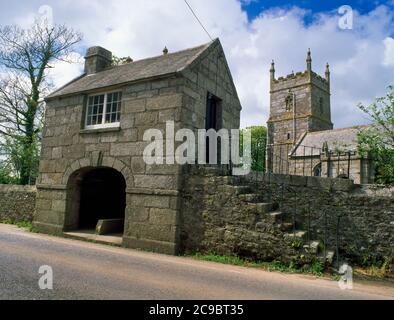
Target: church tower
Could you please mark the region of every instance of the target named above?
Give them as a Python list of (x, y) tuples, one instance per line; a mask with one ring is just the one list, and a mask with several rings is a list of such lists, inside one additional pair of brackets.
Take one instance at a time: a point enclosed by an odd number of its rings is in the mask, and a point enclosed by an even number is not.
[(268, 130), (267, 153), (267, 168), (278, 173), (286, 171), (278, 167), (277, 162), (287, 162), (289, 152), (303, 134), (307, 132), (319, 131), (332, 129), (333, 125), (331, 121), (330, 98), (330, 76), (329, 65), (327, 64), (324, 78), (312, 71), (312, 62), (310, 50), (308, 48), (306, 63), (306, 70), (303, 72), (292, 73), (284, 77), (275, 78), (275, 68), (274, 61), (272, 61), (270, 72), (270, 114), (267, 123)]

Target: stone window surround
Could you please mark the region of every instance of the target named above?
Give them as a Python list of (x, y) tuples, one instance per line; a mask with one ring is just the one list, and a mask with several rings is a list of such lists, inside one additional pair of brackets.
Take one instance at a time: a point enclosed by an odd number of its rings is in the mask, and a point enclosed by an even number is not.
[[(123, 99), (122, 90), (117, 89), (119, 90), (114, 90), (103, 92), (91, 94), (87, 96), (85, 108), (86, 108), (85, 113), (85, 118), (83, 131), (102, 129), (109, 128), (113, 128), (115, 129), (120, 128), (120, 121), (114, 122), (105, 123), (107, 104), (107, 98), (108, 94), (115, 93), (121, 93), (120, 107), (118, 112), (121, 113), (122, 97)], [(102, 122), (101, 124), (91, 125), (87, 125), (88, 114), (88, 110), (89, 98), (91, 97), (98, 96), (100, 95), (104, 95), (103, 111)]]

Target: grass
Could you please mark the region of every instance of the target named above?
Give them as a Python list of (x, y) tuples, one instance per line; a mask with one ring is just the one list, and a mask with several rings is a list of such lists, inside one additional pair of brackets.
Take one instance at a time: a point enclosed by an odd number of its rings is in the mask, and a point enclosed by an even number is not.
[(321, 262), (317, 261), (312, 261), (311, 263), (300, 266), (295, 262), (291, 262), (288, 264), (278, 261), (267, 262), (255, 261), (247, 260), (235, 255), (225, 255), (209, 254), (195, 253), (190, 257), (200, 260), (208, 261), (226, 264), (256, 268), (261, 269), (268, 271), (275, 271), (287, 273), (303, 273), (312, 274), (316, 276), (324, 276), (324, 266)]
[[(324, 264), (317, 260), (308, 261), (307, 263), (304, 256), (300, 256), (293, 261), (287, 264), (280, 261), (265, 262), (248, 260), (235, 255), (219, 255), (212, 253), (202, 254), (204, 253), (196, 253), (190, 256), (195, 259), (220, 263), (240, 266), (256, 268), (269, 271), (288, 273), (309, 274), (320, 277), (327, 276), (335, 281), (339, 280), (340, 276), (335, 269), (331, 268), (325, 269)], [(361, 279), (378, 280), (386, 280), (393, 281), (394, 277), (392, 271), (390, 268), (390, 260), (386, 259), (381, 263), (362, 267), (358, 266), (354, 266), (353, 271), (355, 276)]]
[(3, 219), (5, 220), (1, 220), (0, 223), (6, 224), (10, 224), (15, 225), (20, 228), (27, 228), (29, 230), (33, 229), (32, 228), (32, 223), (29, 221), (15, 221), (11, 219)]
[(366, 267), (356, 267), (354, 271), (355, 271), (355, 273), (359, 275), (364, 276), (381, 279), (386, 279), (384, 278), (392, 277), (393, 273), (390, 269), (390, 263), (388, 259), (385, 259), (383, 263), (378, 265), (374, 264)]

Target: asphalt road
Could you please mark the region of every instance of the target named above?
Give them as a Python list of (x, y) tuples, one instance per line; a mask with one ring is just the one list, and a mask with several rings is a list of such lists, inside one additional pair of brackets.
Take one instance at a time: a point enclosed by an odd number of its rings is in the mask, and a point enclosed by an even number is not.
[[(377, 283), (361, 283), (355, 282), (353, 290), (341, 290), (336, 282), (309, 276), (285, 274), (195, 260), (190, 258), (176, 257), (150, 253), (31, 233), (13, 226), (0, 224), (0, 299), (394, 299), (394, 287)], [(37, 272), (42, 265), (50, 265), (53, 271), (53, 290), (44, 290), (39, 288), (38, 281), (42, 275)]]

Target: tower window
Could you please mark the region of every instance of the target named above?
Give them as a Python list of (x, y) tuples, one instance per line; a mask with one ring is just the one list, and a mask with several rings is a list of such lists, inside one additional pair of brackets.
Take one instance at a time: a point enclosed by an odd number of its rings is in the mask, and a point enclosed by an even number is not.
[(324, 112), (323, 98), (321, 96), (319, 99), (319, 110), (320, 114), (323, 114)]
[(291, 111), (293, 103), (293, 96), (294, 95), (290, 94), (286, 97), (285, 101), (286, 109), (287, 113), (289, 111)]
[(287, 133), (287, 140), (290, 140), (291, 138), (291, 133)]

